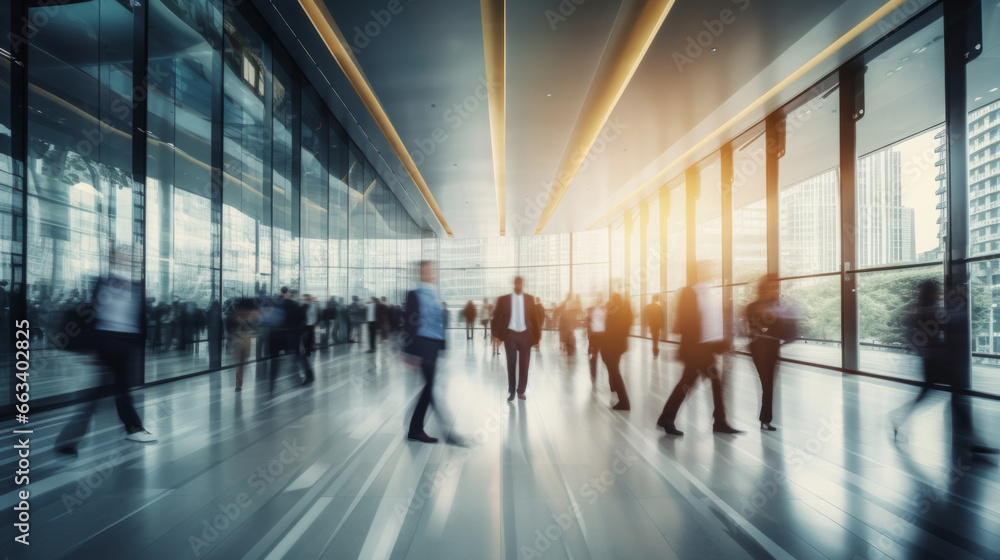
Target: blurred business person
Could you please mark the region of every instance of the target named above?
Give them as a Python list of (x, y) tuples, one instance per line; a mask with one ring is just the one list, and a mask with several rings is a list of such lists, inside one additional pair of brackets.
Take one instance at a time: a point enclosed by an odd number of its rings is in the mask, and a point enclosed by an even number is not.
[(539, 343), (541, 326), (534, 297), (523, 292), (523, 279), (519, 276), (514, 278), (514, 288), (512, 293), (500, 296), (497, 300), (491, 327), (494, 340), (497, 344), (503, 342), (507, 360), (509, 401), (513, 400), (516, 392), (518, 399), (526, 400), (525, 392), (527, 385), (531, 348)]
[[(87, 336), (90, 322), (94, 321), (90, 342), (96, 346), (97, 355), (105, 370), (112, 374), (117, 412), (126, 432), (126, 439), (141, 443), (153, 443), (157, 439), (146, 430), (135, 407), (129, 388), (133, 377), (138, 352), (142, 349), (140, 322), (142, 300), (137, 288), (125, 275), (131, 265), (131, 259), (127, 254), (112, 249), (110, 258), (113, 270), (123, 271), (121, 275), (113, 273), (99, 281), (93, 296), (93, 309), (79, 312), (78, 326), (82, 335)], [(99, 401), (95, 399), (85, 403), (80, 412), (70, 420), (56, 438), (55, 449), (62, 454), (75, 455), (79, 444), (86, 432), (87, 427)]]
[(432, 261), (421, 261), (420, 266), (420, 284), (418, 288), (407, 293), (405, 304), (401, 353), (406, 361), (419, 368), (424, 378), (425, 385), (420, 395), (412, 416), (408, 432), (408, 439), (425, 443), (436, 443), (439, 439), (429, 436), (424, 430), (425, 417), (428, 407), (434, 406), (440, 420), (442, 414), (435, 403), (434, 392), (437, 358), (439, 353), (445, 349), (445, 338), (444, 309), (437, 301), (436, 266)]
[(684, 363), (682, 377), (668, 399), (657, 422), (670, 435), (682, 436), (683, 432), (675, 428), (675, 419), (679, 409), (688, 393), (703, 375), (710, 379), (713, 396), (714, 412), (713, 432), (731, 434), (743, 433), (727, 424), (724, 401), (722, 373), (717, 364), (717, 355), (728, 350), (729, 344), (724, 338), (721, 311), (721, 307), (716, 308), (709, 287), (705, 284), (711, 265), (709, 261), (697, 261), (698, 282), (682, 289), (679, 295), (674, 331), (681, 338), (677, 353), (678, 359)]
[(659, 340), (662, 327), (663, 317), (663, 311), (659, 301), (659, 294), (653, 294), (650, 302), (643, 310), (644, 320), (648, 327), (652, 342), (652, 350), (654, 358), (659, 356)]
[(482, 306), (480, 308), (480, 322), (484, 330), (483, 339), (486, 340), (489, 334), (489, 326), (493, 311), (493, 305), (489, 303), (488, 299), (484, 298)]
[(610, 390), (617, 394), (618, 402), (611, 408), (621, 411), (630, 411), (630, 403), (627, 391), (620, 370), (620, 362), (623, 354), (627, 351), (629, 333), (634, 320), (633, 313), (629, 305), (619, 293), (614, 293), (610, 296), (607, 308), (606, 330), (601, 340), (601, 354), (608, 371)]
[(594, 306), (587, 309), (588, 358), (590, 374), (592, 379), (592, 383), (596, 383), (597, 365), (598, 355), (600, 354), (606, 329), (607, 309), (605, 305), (603, 293), (598, 293), (597, 300)]
[(470, 340), (474, 338), (475, 321), (477, 316), (477, 310), (472, 300), (469, 300), (464, 308), (462, 313), (465, 320), (466, 328), (466, 337)]
[(762, 278), (758, 286), (758, 298), (747, 306), (745, 313), (750, 340), (748, 347), (760, 380), (762, 392), (759, 420), (763, 431), (776, 431), (772, 424), (773, 416), (773, 395), (776, 367), (781, 345), (796, 338), (797, 322), (795, 313), (790, 307), (784, 306), (779, 302), (780, 288), (776, 275), (770, 274)]

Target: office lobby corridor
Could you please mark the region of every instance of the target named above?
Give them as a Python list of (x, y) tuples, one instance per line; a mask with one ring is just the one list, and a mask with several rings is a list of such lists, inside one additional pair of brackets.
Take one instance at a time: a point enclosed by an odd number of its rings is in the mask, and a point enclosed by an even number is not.
[[(633, 339), (622, 368), (632, 399), (631, 412), (611, 412), (606, 371), (600, 366), (596, 388), (590, 383), (582, 338), (575, 358), (560, 356), (552, 331), (533, 354), (527, 401), (506, 402), (505, 357), (492, 355), (480, 328), (469, 342), (462, 331), (452, 329), (440, 367), (439, 399), (469, 447), (407, 442), (404, 425), (421, 383), (387, 344), (371, 355), (350, 344), (322, 350), (314, 357), (317, 383), (302, 388), (286, 373), (270, 397), (262, 364), (251, 368), (243, 393), (234, 393), (232, 369), (143, 389), (136, 394), (138, 409), (160, 442), (146, 446), (125, 441), (110, 399), (103, 401), (76, 460), (56, 457), (52, 442), (76, 406), (38, 414), (32, 439), (32, 553), (39, 558), (443, 559), (819, 558), (993, 558), (1000, 547), (1000, 475), (996, 465), (952, 454), (945, 396), (916, 416), (902, 443), (893, 443), (885, 412), (913, 396), (909, 386), (789, 364), (780, 366), (774, 433), (761, 433), (756, 422), (759, 385), (748, 357), (727, 357), (729, 419), (744, 435), (722, 436), (711, 433), (711, 395), (705, 382), (690, 395), (676, 422), (686, 435), (673, 439), (655, 428), (655, 420), (680, 371), (669, 344), (656, 360), (646, 339)], [(1000, 418), (997, 401), (975, 399), (977, 427), (990, 439)], [(4, 478), (3, 508), (16, 504), (10, 476)], [(427, 433), (444, 437), (452, 427), (430, 420)], [(16, 559), (21, 551), (8, 543), (0, 554)]]

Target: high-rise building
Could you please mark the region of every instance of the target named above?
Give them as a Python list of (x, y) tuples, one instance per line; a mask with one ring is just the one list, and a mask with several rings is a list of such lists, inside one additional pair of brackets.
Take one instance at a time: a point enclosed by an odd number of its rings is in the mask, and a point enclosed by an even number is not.
[(840, 230), (839, 215), (839, 169), (831, 169), (781, 191), (779, 200), (780, 248), (781, 275), (792, 276), (823, 271), (834, 271), (839, 269), (838, 256)]

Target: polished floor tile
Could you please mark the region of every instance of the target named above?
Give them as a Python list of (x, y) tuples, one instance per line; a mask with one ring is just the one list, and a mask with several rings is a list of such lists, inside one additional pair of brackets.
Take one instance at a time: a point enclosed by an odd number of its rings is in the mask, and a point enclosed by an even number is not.
[[(622, 368), (632, 400), (631, 412), (613, 412), (604, 369), (592, 386), (585, 356), (561, 357), (551, 332), (533, 355), (527, 401), (506, 402), (506, 365), (480, 337), (469, 342), (455, 329), (439, 367), (439, 415), (431, 414), (427, 429), (432, 435), (462, 434), (470, 447), (416, 444), (405, 439), (406, 423), (420, 387), (419, 375), (405, 367), (387, 344), (372, 356), (353, 345), (335, 346), (314, 355), (317, 383), (301, 388), (287, 370), (273, 396), (266, 390), (267, 363), (252, 365), (244, 392), (234, 393), (232, 369), (136, 391), (137, 406), (159, 441), (149, 446), (125, 441), (111, 401), (101, 403), (77, 459), (57, 458), (52, 444), (76, 406), (39, 414), (32, 417), (31, 547), (5, 543), (0, 553), (10, 558), (276, 559), (456, 559), (945, 558), (995, 558), (1000, 546), (1000, 475), (995, 461), (980, 462), (952, 443), (948, 398), (939, 395), (893, 442), (887, 412), (914, 396), (914, 387), (786, 363), (781, 366), (776, 398), (776, 433), (758, 430), (759, 385), (749, 359), (738, 355), (725, 358), (727, 414), (744, 435), (719, 437), (711, 432), (712, 400), (706, 382), (691, 392), (676, 422), (687, 435), (672, 439), (656, 429), (655, 421), (681, 370), (669, 346), (654, 360), (647, 340), (633, 339)], [(978, 399), (972, 402), (978, 429), (987, 440), (996, 433), (1000, 412), (998, 401)], [(16, 498), (11, 474), (5, 474), (0, 487), (0, 506), (12, 508)], [(7, 422), (1, 444), (11, 448), (13, 424)], [(0, 457), (5, 473), (14, 473), (15, 458)], [(812, 349), (804, 345), (790, 350), (797, 356)]]

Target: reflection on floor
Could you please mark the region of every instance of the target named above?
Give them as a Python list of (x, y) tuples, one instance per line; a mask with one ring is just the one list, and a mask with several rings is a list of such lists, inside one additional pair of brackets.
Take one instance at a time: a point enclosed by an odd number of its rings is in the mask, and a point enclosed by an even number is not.
[[(271, 398), (259, 367), (242, 393), (234, 393), (232, 370), (153, 387), (136, 394), (144, 419), (161, 441), (147, 446), (125, 442), (111, 402), (102, 405), (77, 460), (59, 459), (51, 446), (72, 408), (32, 416), (30, 550), (6, 540), (1, 554), (15, 558), (270, 559), (408, 558), (412, 559), (851, 558), (995, 558), (1000, 545), (1000, 478), (996, 465), (951, 457), (944, 399), (915, 418), (906, 444), (893, 444), (884, 413), (913, 395), (910, 387), (785, 364), (781, 369), (774, 434), (757, 430), (758, 383), (747, 358), (730, 358), (728, 402), (731, 422), (748, 432), (740, 437), (711, 435), (711, 397), (705, 384), (691, 394), (677, 422), (687, 435), (673, 440), (654, 429), (654, 422), (680, 371), (669, 349), (654, 361), (647, 341), (635, 339), (622, 367), (632, 398), (632, 412), (611, 412), (605, 373), (593, 391), (584, 357), (560, 358), (551, 333), (533, 357), (528, 401), (505, 402), (505, 358), (492, 355), (482, 337), (468, 342), (455, 330), (443, 362), (440, 396), (471, 449), (406, 442), (403, 425), (419, 388), (418, 375), (405, 369), (386, 345), (374, 356), (355, 345), (342, 345), (315, 356), (318, 378), (312, 387), (300, 387), (287, 375)], [(4, 430), (2, 507), (9, 512), (15, 503), (12, 422)], [(984, 435), (996, 433), (1000, 402), (975, 400), (976, 418)], [(440, 436), (450, 429), (433, 420), (427, 431)]]

